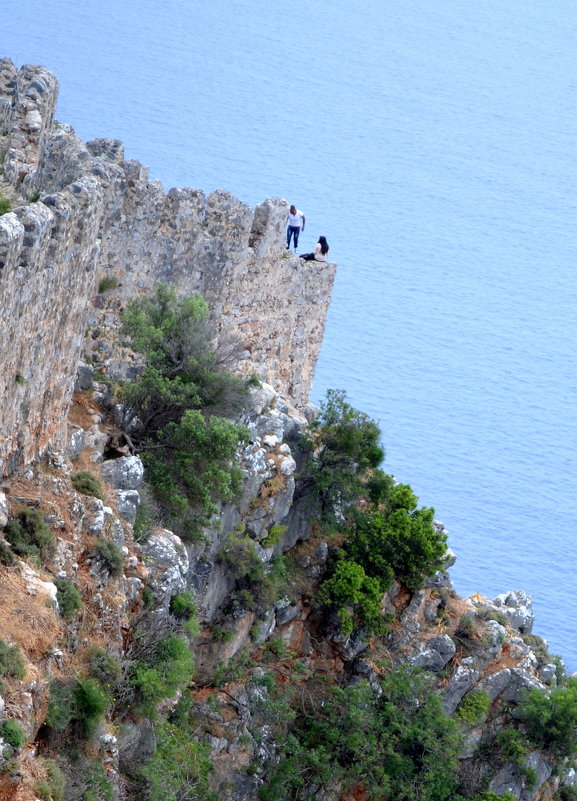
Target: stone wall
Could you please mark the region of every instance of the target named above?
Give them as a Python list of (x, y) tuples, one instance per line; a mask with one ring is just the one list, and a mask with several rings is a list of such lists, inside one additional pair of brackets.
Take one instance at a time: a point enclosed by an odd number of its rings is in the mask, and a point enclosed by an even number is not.
[[(0, 188), (13, 197), (13, 212), (0, 217), (0, 351), (3, 360), (0, 375), (0, 473), (9, 472), (18, 462), (31, 460), (61, 433), (88, 320), (98, 323), (116, 315), (128, 296), (150, 291), (159, 281), (172, 282), (182, 296), (198, 290), (210, 305), (217, 331), (240, 337), (244, 351), (239, 369), (246, 374), (257, 373), (300, 408), (307, 403), (322, 338), (335, 272), (335, 264), (303, 263), (283, 249), (288, 202), (275, 198), (252, 209), (223, 190), (207, 194), (197, 189), (172, 189), (166, 194), (160, 183), (149, 179), (148, 169), (137, 162), (124, 160), (123, 145), (114, 139), (82, 143), (68, 125), (53, 124), (58, 88), (56, 78), (42, 68), (26, 66), (19, 71), (7, 60), (0, 62), (0, 153), (4, 152), (3, 177)], [(107, 276), (121, 284), (113, 292), (98, 296), (98, 283)], [(26, 202), (39, 194), (39, 202)]]

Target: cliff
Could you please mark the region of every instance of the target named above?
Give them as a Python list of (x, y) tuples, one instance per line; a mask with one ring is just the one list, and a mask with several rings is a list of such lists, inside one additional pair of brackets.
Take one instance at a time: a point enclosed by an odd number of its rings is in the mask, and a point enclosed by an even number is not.
[[(0, 396), (3, 412), (0, 439), (0, 472), (6, 473), (41, 454), (48, 444), (62, 437), (86, 330), (114, 326), (114, 313), (128, 297), (148, 291), (160, 281), (172, 283), (182, 295), (200, 292), (208, 303), (219, 330), (240, 338), (245, 351), (238, 369), (247, 374), (255, 373), (289, 397), (300, 408), (307, 403), (336, 268), (328, 262), (312, 270), (299, 268), (294, 256), (287, 258), (281, 244), (288, 203), (269, 199), (253, 210), (222, 190), (206, 196), (201, 190), (171, 189), (166, 195), (159, 182), (148, 179), (148, 170), (135, 161), (124, 161), (121, 143), (102, 139), (84, 145), (69, 127), (53, 123), (57, 96), (57, 79), (41, 67), (24, 67), (19, 71), (9, 62), (0, 60), (0, 150), (3, 154), (3, 194), (12, 199), (12, 211), (0, 217), (0, 348), (3, 355)], [(118, 285), (111, 298), (98, 297), (98, 288), (106, 279)]]
[[(90, 801), (291, 798), (409, 801), (455, 799), (537, 801), (575, 798), (577, 779), (573, 766), (577, 713), (571, 688), (565, 692), (562, 665), (533, 632), (532, 600), (521, 591), (459, 599), (447, 572), (454, 558), (445, 548), (446, 530), (413, 508), (410, 494), (400, 487), (405, 506), (391, 503), (396, 491), (389, 480), (378, 515), (391, 526), (390, 507), (443, 552), (417, 580), (399, 567), (382, 588), (345, 550), (355, 523), (341, 502), (329, 502), (330, 525), (306, 505), (306, 470), (321, 461), (323, 413), (307, 404), (335, 274), (335, 264), (304, 265), (283, 249), (287, 202), (269, 199), (252, 210), (227, 193), (162, 188), (138, 162), (125, 161), (120, 141), (81, 142), (69, 126), (54, 123), (57, 79), (41, 67), (17, 67), (0, 60), (0, 192), (12, 209), (0, 216), (0, 465), (4, 479), (0, 489), (0, 677), (0, 801)], [(173, 284), (181, 298), (198, 291), (208, 303), (213, 331), (223, 347), (232, 342), (239, 376), (257, 376), (238, 419), (246, 429), (237, 451), (240, 488), (234, 500), (220, 502), (211, 522), (188, 540), (165, 527), (141, 455), (131, 447), (125, 407), (115, 392), (116, 382), (141, 376), (143, 361), (122, 335), (121, 320), (129, 298), (151, 297), (158, 282)], [(343, 424), (343, 448), (379, 434), (373, 423), (345, 405), (330, 434)], [(563, 699), (542, 733), (523, 704), (533, 690), (545, 705)], [(340, 565), (349, 564), (351, 585), (342, 607), (325, 590)], [(373, 631), (362, 618), (375, 585), (380, 592), (370, 611), (380, 625)], [(356, 450), (343, 471), (346, 480), (361, 470)], [(355, 500), (361, 512), (368, 506), (375, 483)], [(422, 543), (414, 539), (403, 558), (411, 563)], [(340, 469), (337, 462), (323, 476), (324, 490)], [(372, 452), (369, 474), (383, 480)]]

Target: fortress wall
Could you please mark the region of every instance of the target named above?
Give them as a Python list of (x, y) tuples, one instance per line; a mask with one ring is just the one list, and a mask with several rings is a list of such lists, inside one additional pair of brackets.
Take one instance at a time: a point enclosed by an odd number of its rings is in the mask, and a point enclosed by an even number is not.
[[(287, 202), (269, 199), (253, 209), (221, 189), (208, 195), (198, 189), (163, 189), (138, 162), (125, 160), (122, 144), (116, 140), (80, 141), (69, 126), (52, 125), (58, 85), (53, 75), (38, 67), (25, 67), (17, 74), (9, 62), (0, 62), (0, 109), (8, 129), (5, 137), (4, 181), (22, 200), (13, 204), (14, 212), (0, 217), (0, 404), (0, 473), (10, 471), (17, 463), (33, 459), (62, 434), (88, 320), (97, 326), (113, 328), (126, 298), (151, 291), (159, 281), (173, 283), (181, 296), (198, 290), (208, 302), (218, 332), (240, 336), (244, 350), (239, 369), (246, 374), (256, 373), (289, 397), (297, 407), (307, 403), (323, 333), (336, 265), (303, 264), (283, 249)], [(98, 295), (98, 282), (106, 276), (119, 280), (120, 287)], [(25, 202), (37, 189), (41, 201), (30, 204)]]

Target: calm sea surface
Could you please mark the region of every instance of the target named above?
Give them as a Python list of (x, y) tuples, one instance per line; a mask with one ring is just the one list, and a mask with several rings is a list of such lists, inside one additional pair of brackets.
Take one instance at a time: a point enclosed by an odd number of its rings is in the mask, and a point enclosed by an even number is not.
[(18, 63), (43, 63), (61, 79), (58, 120), (71, 123), (83, 139), (105, 136), (123, 139), (128, 157), (143, 161), (166, 187), (226, 188), (250, 204), (281, 195), (305, 210), (308, 226), (300, 242), (306, 250), (324, 233), (340, 269), (313, 393), (318, 402), (328, 387), (346, 388), (351, 403), (379, 420), (387, 453), (385, 467), (413, 489), (447, 526), (458, 561), (452, 572), (458, 592), (490, 595), (520, 587), (535, 597), (536, 628), (573, 671), (577, 669), (577, 620), (575, 599), (577, 504), (577, 230), (577, 7), (573, 0), (526, 0), (522, 5), (500, 0), (368, 0), (354, 4), (340, 0), (296, 0), (287, 6), (268, 0), (123, 0), (52, 0), (26, 0), (1, 16), (0, 53)]

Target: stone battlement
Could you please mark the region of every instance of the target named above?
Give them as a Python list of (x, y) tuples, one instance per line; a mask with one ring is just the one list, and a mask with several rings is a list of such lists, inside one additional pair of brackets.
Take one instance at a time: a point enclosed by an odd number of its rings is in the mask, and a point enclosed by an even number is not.
[[(217, 331), (240, 337), (244, 351), (239, 369), (246, 374), (256, 373), (299, 406), (307, 403), (320, 347), (335, 274), (335, 264), (304, 265), (283, 249), (288, 202), (276, 199), (268, 200), (253, 209), (222, 190), (208, 194), (196, 189), (172, 189), (166, 194), (159, 182), (150, 180), (147, 168), (135, 161), (125, 161), (122, 144), (115, 140), (97, 140), (84, 144), (69, 126), (53, 123), (59, 85), (53, 75), (42, 68), (26, 66), (19, 70), (8, 60), (0, 60), (0, 156), (4, 154), (0, 190), (14, 198), (11, 212), (0, 217), (0, 405), (0, 473), (8, 473), (18, 464), (35, 458), (50, 442), (61, 438), (88, 321), (99, 324), (115, 316), (128, 297), (152, 290), (159, 281), (173, 283), (182, 296), (198, 290), (209, 303)], [(104, 296), (98, 294), (99, 282), (112, 277), (120, 286)]]

